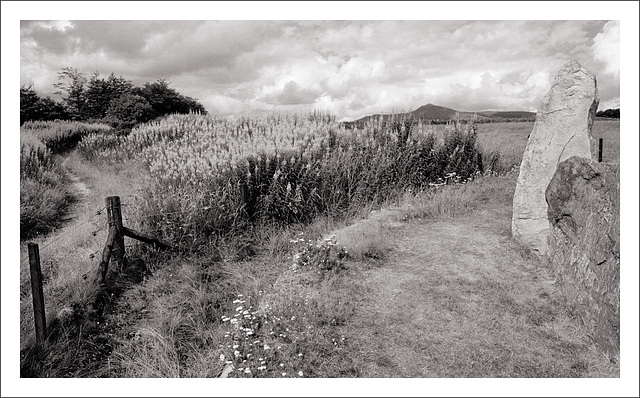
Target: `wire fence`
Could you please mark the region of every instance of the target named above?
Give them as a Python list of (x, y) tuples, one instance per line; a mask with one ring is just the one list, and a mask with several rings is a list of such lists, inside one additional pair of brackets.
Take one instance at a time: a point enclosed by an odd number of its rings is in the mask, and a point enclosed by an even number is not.
[[(150, 231), (140, 232), (125, 226), (124, 220), (130, 220), (129, 226), (137, 227), (140, 220), (147, 220), (152, 217), (168, 217), (173, 214), (182, 214), (212, 208), (207, 207), (178, 211), (164, 212), (142, 215), (137, 214), (132, 218), (123, 219), (120, 198), (115, 195), (105, 199), (106, 206), (94, 211), (90, 217), (73, 221), (71, 225), (55, 234), (43, 239), (42, 246), (29, 241), (21, 251), (20, 280), (21, 301), (31, 293), (33, 301), (33, 310), (38, 344), (42, 343), (46, 337), (46, 327), (44, 293), (44, 283), (51, 287), (45, 290), (52, 300), (56, 301), (55, 306), (65, 293), (61, 293), (60, 288), (74, 290), (76, 286), (82, 289), (81, 285), (75, 285), (91, 277), (91, 281), (101, 284), (108, 283), (107, 275), (110, 263), (119, 264), (116, 272), (125, 271), (127, 250), (131, 252), (133, 245), (126, 245), (125, 236), (149, 244), (153, 244), (154, 249), (176, 249), (182, 246), (182, 240), (193, 237), (193, 233), (188, 233), (180, 228), (175, 228), (177, 234), (170, 233), (173, 243), (168, 243), (149, 234)], [(175, 226), (170, 220), (154, 220), (151, 224), (162, 223), (154, 232), (163, 231), (162, 235)], [(106, 217), (100, 220), (97, 218), (106, 213)], [(77, 261), (84, 257), (89, 261)], [(61, 280), (64, 286), (60, 285)]]
[[(98, 233), (108, 228), (107, 221), (95, 223), (96, 218), (102, 215), (107, 208), (103, 207), (98, 210), (90, 217), (80, 221), (77, 221), (74, 225), (52, 239), (48, 241), (39, 247), (40, 252), (46, 252), (48, 248), (53, 248), (58, 243), (62, 241), (63, 239), (68, 237), (81, 228), (89, 224), (93, 224), (95, 229), (89, 234), (93, 237), (97, 237)], [(60, 254), (63, 255), (69, 255), (83, 248), (81, 247), (74, 247)], [(21, 260), (21, 264), (28, 262), (28, 256), (26, 256)]]
[[(106, 220), (95, 224), (96, 218), (104, 214), (106, 207), (103, 207), (93, 212), (93, 215), (83, 220), (75, 222), (73, 226), (67, 229), (63, 232), (40, 246), (40, 252), (46, 254), (42, 257), (51, 257), (51, 253), (47, 256), (46, 252), (71, 235), (88, 224), (94, 223), (94, 227), (89, 234), (92, 238), (98, 238), (101, 232), (108, 231), (108, 223)], [(88, 260), (94, 261), (99, 253), (103, 250), (104, 242), (98, 241), (94, 239), (92, 245), (86, 245), (97, 249), (95, 250), (79, 245), (66, 250), (56, 252), (54, 257), (62, 258), (79, 252), (87, 256)], [(179, 214), (192, 213), (196, 211), (202, 211), (211, 210), (213, 206), (204, 206), (183, 210), (164, 212), (158, 212), (147, 214), (136, 214), (135, 217), (123, 217), (122, 220), (134, 223), (152, 218), (162, 217)], [(167, 224), (153, 228), (145, 229), (144, 233), (151, 234), (155, 234), (165, 232), (169, 229), (174, 228), (178, 230), (182, 227), (193, 225), (191, 224), (184, 224), (177, 227), (173, 225), (171, 221), (167, 221)], [(177, 235), (173, 235), (172, 239), (180, 243), (194, 238), (194, 233), (185, 233)], [(28, 255), (21, 259), (21, 264), (25, 264), (29, 262)], [(130, 207), (124, 203), (120, 207)], [(134, 246), (128, 245), (129, 249)]]

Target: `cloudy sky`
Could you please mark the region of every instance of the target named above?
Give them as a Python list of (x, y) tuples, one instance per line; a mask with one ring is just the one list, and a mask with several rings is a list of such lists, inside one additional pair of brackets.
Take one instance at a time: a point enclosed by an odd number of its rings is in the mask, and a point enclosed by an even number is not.
[(133, 20), (129, 21), (61, 20), (23, 20), (20, 24), (20, 84), (32, 84), (38, 93), (55, 98), (53, 85), (61, 68), (69, 66), (88, 73), (96, 71), (105, 76), (113, 72), (138, 84), (165, 79), (182, 94), (198, 99), (210, 113), (232, 114), (291, 109), (299, 110), (316, 109), (329, 110), (345, 121), (371, 114), (412, 110), (429, 103), (467, 111), (496, 110), (536, 110), (559, 68), (569, 60), (576, 60), (596, 74), (601, 98), (600, 109), (620, 107), (620, 21), (594, 20), (547, 21), (474, 20), (438, 21), (362, 20), (353, 21), (273, 20), (250, 21), (236, 20)]

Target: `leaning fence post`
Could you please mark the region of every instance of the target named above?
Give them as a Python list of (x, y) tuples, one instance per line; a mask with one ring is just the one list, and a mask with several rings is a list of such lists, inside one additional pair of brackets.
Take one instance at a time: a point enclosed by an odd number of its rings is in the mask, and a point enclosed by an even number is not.
[(33, 303), (36, 334), (36, 341), (38, 345), (42, 345), (44, 343), (46, 335), (46, 319), (45, 314), (43, 290), (41, 268), (40, 263), (39, 248), (37, 244), (33, 243), (28, 243), (28, 252), (30, 267), (30, 271)]
[(123, 226), (120, 199), (118, 196), (110, 196), (105, 199), (107, 212), (109, 229), (113, 228), (115, 229), (115, 233), (112, 245), (111, 254), (111, 260), (116, 262), (121, 267), (124, 259), (125, 251)]

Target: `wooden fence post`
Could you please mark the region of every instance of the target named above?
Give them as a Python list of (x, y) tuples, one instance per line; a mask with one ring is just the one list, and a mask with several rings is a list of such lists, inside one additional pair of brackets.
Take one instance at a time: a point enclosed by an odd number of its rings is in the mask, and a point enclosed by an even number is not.
[(28, 252), (30, 267), (30, 271), (33, 303), (36, 334), (36, 341), (38, 345), (42, 345), (44, 343), (46, 336), (46, 322), (44, 302), (42, 279), (39, 251), (38, 245), (34, 243), (28, 243)]
[(101, 282), (104, 283), (106, 278), (108, 267), (112, 253), (113, 244), (115, 235), (115, 227), (110, 227), (108, 236), (106, 244), (102, 254), (100, 265)]
[(600, 138), (599, 141), (599, 149), (598, 158), (598, 162), (602, 162), (603, 143), (603, 138)]
[(120, 268), (122, 267), (125, 251), (123, 226), (121, 209), (120, 198), (117, 196), (110, 196), (105, 199), (107, 212), (109, 229), (114, 228), (115, 230), (115, 235), (114, 235), (111, 253), (111, 262), (116, 261)]

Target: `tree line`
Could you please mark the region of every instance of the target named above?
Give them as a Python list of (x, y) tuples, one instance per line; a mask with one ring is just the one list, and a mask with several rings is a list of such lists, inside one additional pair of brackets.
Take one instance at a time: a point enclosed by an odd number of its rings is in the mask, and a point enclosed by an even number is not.
[(612, 118), (620, 118), (620, 110), (619, 108), (617, 109), (608, 109), (604, 111), (598, 111), (596, 114), (597, 117)]
[(20, 123), (39, 120), (66, 120), (107, 123), (120, 133), (126, 133), (136, 124), (145, 122), (167, 114), (207, 113), (204, 107), (197, 100), (179, 93), (169, 86), (170, 82), (160, 79), (152, 83), (148, 82), (141, 86), (135, 86), (130, 80), (116, 76), (113, 72), (105, 78), (100, 76), (99, 72), (92, 72), (89, 77), (75, 68), (67, 67), (58, 72), (58, 82), (54, 84), (55, 93), (61, 96), (60, 103), (48, 97), (40, 97), (31, 86), (20, 86)]

